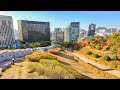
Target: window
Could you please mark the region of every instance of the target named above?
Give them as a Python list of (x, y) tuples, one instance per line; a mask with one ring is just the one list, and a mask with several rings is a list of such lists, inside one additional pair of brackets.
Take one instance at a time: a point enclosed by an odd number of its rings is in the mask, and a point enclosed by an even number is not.
[(6, 25), (6, 21), (2, 21), (2, 25)]
[(8, 22), (9, 26), (11, 23), (9, 20)]

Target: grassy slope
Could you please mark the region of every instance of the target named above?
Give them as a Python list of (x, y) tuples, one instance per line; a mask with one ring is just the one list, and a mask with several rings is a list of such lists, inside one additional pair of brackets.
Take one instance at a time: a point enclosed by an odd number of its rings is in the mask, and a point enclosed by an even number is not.
[[(83, 48), (79, 51), (75, 51), (76, 53), (81, 55), (91, 60), (101, 64), (104, 65), (105, 65), (111, 68), (115, 69), (114, 66), (114, 61), (107, 61), (103, 60), (103, 57), (101, 56), (103, 56), (107, 54), (108, 55), (109, 55), (110, 57), (114, 55), (109, 51), (104, 51), (100, 50), (92, 49), (88, 46)], [(87, 51), (91, 51), (91, 52), (99, 55), (100, 56), (102, 57), (99, 58), (95, 58), (91, 56), (93, 55), (87, 55), (86, 53)], [(120, 61), (117, 61), (118, 66), (117, 70), (120, 70)]]
[[(54, 65), (50, 63), (50, 64), (45, 62), (44, 64), (37, 62), (27, 62), (26, 61), (19, 63), (15, 63), (15, 65), (8, 69), (4, 72), (2, 74), (1, 79), (75, 79), (75, 75), (74, 75), (67, 70), (60, 66), (55, 64)], [(61, 64), (59, 64), (63, 66), (65, 65)], [(42, 61), (44, 61), (43, 59)], [(35, 72), (34, 70), (35, 68)], [(80, 77), (81, 79), (81, 76)]]

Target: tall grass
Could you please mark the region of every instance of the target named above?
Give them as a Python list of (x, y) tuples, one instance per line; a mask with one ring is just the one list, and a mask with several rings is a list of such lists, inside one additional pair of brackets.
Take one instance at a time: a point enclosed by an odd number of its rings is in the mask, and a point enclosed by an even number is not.
[(50, 64), (46, 63), (43, 64), (39, 63), (31, 63), (28, 65), (29, 73), (32, 73), (37, 72), (39, 75), (40, 77), (41, 75), (46, 77), (50, 79), (75, 79), (76, 77), (72, 74), (70, 73), (65, 69), (60, 66), (56, 65), (51, 63), (52, 64), (48, 63)]
[(40, 62), (42, 64), (53, 64), (55, 67), (56, 65), (61, 67), (68, 71), (68, 72), (73, 74), (77, 80), (77, 78), (81, 78), (81, 74), (76, 71), (70, 67), (61, 63), (56, 60), (49, 60), (41, 59)]

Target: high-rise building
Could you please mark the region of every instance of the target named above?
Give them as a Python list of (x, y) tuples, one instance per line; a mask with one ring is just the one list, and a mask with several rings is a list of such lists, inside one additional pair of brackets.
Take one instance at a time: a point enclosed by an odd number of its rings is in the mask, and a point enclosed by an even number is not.
[(46, 22), (32, 21), (22, 20), (18, 20), (18, 25), (19, 35), (19, 39), (25, 42), (37, 42), (46, 41), (50, 41), (50, 22)]
[(64, 31), (60, 30), (62, 31), (57, 32), (56, 34), (56, 38), (58, 42), (63, 43), (64, 41)]
[(14, 34), (13, 21), (12, 17), (10, 16), (8, 16), (0, 15), (0, 47), (5, 47), (9, 46), (13, 44), (15, 40)]
[(63, 43), (64, 41), (64, 31), (60, 28), (55, 28), (53, 32), (52, 33), (52, 39), (57, 39), (57, 41)]
[(96, 26), (97, 25), (92, 23), (89, 25), (88, 32), (88, 40), (91, 36), (92, 38), (95, 34)]
[(61, 31), (63, 29), (61, 28), (54, 28), (54, 31), (57, 32)]
[(71, 35), (71, 42), (77, 42), (79, 37), (79, 31), (80, 23), (78, 22), (72, 22), (70, 23)]
[(78, 41), (85, 39), (86, 31), (87, 30), (81, 29), (79, 33), (79, 37)]
[(70, 43), (77, 42), (79, 40), (79, 36), (80, 26), (80, 22), (72, 22), (71, 21), (70, 26), (66, 27), (64, 31), (64, 42), (72, 42)]
[(64, 31), (64, 42), (71, 42), (71, 30), (69, 26), (65, 28)]
[(56, 33), (57, 32), (53, 31), (51, 33), (51, 40), (57, 39), (56, 38)]

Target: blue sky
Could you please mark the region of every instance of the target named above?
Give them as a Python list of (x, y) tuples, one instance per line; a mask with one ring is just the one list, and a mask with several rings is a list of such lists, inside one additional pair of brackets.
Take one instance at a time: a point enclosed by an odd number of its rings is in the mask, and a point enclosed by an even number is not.
[(51, 32), (54, 28), (59, 27), (63, 28), (69, 25), (71, 21), (72, 22), (80, 22), (80, 27), (87, 30), (88, 29), (88, 25), (91, 23), (95, 23), (97, 26), (98, 27), (116, 27), (116, 28), (120, 27), (120, 11), (0, 11), (0, 15), (5, 15), (12, 16), (13, 18), (13, 20), (14, 28), (18, 30), (17, 24), (17, 20), (21, 19), (26, 20), (24, 19), (28, 20), (43, 21), (50, 22)]

